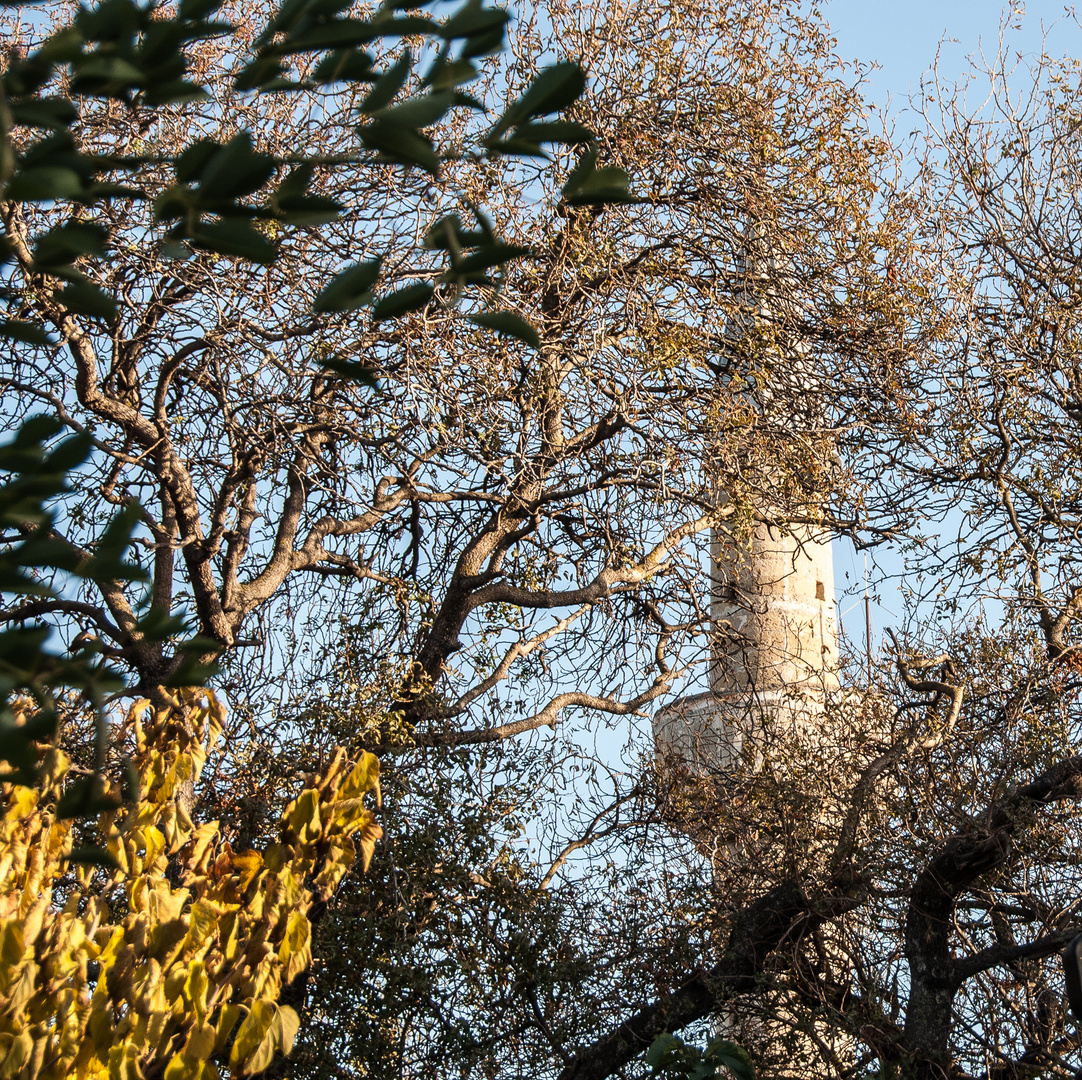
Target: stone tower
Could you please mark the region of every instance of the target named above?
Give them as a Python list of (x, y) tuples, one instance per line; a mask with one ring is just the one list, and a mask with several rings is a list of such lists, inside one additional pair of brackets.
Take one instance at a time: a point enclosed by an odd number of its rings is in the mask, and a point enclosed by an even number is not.
[[(770, 471), (757, 477), (760, 494), (753, 509), (755, 523), (744, 532), (715, 530), (710, 545), (710, 602), (711, 624), (708, 690), (670, 703), (654, 716), (653, 727), (662, 787), (662, 810), (670, 824), (690, 835), (712, 862), (721, 911), (734, 896), (733, 887), (777, 880), (777, 874), (808, 866), (822, 850), (836, 806), (809, 778), (808, 764), (834, 759), (831, 729), (838, 714), (838, 646), (830, 533), (816, 526), (788, 520), (800, 513), (772, 502)], [(822, 427), (817, 380), (809, 350), (776, 329), (785, 320), (773, 287), (787, 276), (771, 257), (748, 270), (748, 301), (730, 331), (735, 338), (758, 330), (764, 320), (775, 324), (768, 335), (770, 381), (760, 394), (760, 409), (773, 423), (818, 440)], [(737, 1000), (720, 1018), (721, 1029), (755, 1053), (770, 1075), (770, 1061), (781, 1075), (835, 1075), (819, 1055), (825, 1046), (835, 1063), (851, 1057), (851, 1046), (811, 1013), (792, 1011), (782, 984), (762, 997), (758, 1013)], [(827, 933), (820, 940), (820, 959), (843, 974), (849, 965), (837, 940)], [(816, 493), (812, 490), (802, 516), (814, 520)]]
[[(675, 702), (655, 715), (654, 730), (659, 757), (681, 762), (693, 772), (735, 769), (740, 761), (761, 756), (760, 748), (748, 746), (774, 722), (809, 723), (822, 713), (826, 695), (837, 687), (838, 655), (833, 568), (829, 534), (810, 526), (788, 522), (793, 513), (771, 503), (772, 476), (758, 476), (759, 495), (752, 534), (738, 541), (716, 530), (711, 541), (710, 604), (712, 627), (708, 692)], [(793, 278), (776, 239), (761, 222), (749, 225), (742, 239), (744, 254), (736, 270), (744, 292), (726, 333), (736, 349), (747, 343), (761, 356), (761, 369), (756, 373), (758, 408), (771, 425), (797, 431), (815, 441), (822, 425), (821, 380), (805, 339), (791, 329), (801, 323), (790, 293)]]
[(770, 729), (793, 724), (803, 728), (820, 720), (828, 696), (838, 688), (837, 668), (838, 652), (832, 555), (829, 536), (812, 528), (763, 522), (755, 528), (747, 547), (739, 547), (716, 533), (711, 542), (711, 611), (713, 627), (708, 691), (676, 701), (655, 714), (654, 731), (658, 756), (681, 764), (694, 774), (726, 774), (743, 767), (754, 769), (763, 756)]

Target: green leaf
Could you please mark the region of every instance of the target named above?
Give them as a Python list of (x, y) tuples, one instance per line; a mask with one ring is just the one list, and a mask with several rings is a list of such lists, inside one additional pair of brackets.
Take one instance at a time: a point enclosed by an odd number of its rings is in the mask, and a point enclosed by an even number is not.
[(451, 89), (474, 80), (478, 77), (479, 71), (476, 65), (467, 59), (449, 60), (445, 53), (441, 53), (424, 78), (422, 85), (436, 90)]
[(588, 144), (593, 140), (594, 134), (582, 124), (566, 120), (558, 120), (539, 123), (526, 123), (518, 125), (506, 138), (498, 139), (488, 136), (484, 141), (485, 146), (503, 153), (536, 156), (545, 156), (541, 150), (542, 144), (553, 143), (567, 145)]
[(386, 296), (375, 305), (372, 315), (373, 322), (402, 315), (423, 308), (433, 296), (434, 290), (431, 284), (415, 283)]
[(77, 84), (83, 82), (114, 84), (119, 87), (129, 86), (133, 88), (140, 86), (143, 80), (143, 73), (129, 61), (117, 56), (109, 56), (92, 53), (80, 59), (74, 66)]
[(333, 199), (321, 196), (305, 196), (276, 200), (276, 218), (286, 224), (302, 227), (312, 226), (329, 223), (338, 219), (345, 208), (342, 204)]
[(54, 130), (61, 130), (69, 126), (77, 119), (78, 113), (70, 99), (57, 97), (21, 101), (11, 104), (12, 119), (15, 124)]
[(635, 201), (629, 192), (629, 181), (626, 173), (618, 167), (606, 167), (595, 171), (570, 190), (565, 186), (563, 193), (564, 200), (570, 205), (581, 206)]
[(178, 19), (185, 21), (194, 21), (201, 20), (217, 10), (222, 6), (223, 0), (181, 0), (178, 10)]
[(418, 129), (430, 126), (441, 120), (451, 108), (462, 103), (462, 96), (454, 91), (443, 91), (416, 96), (387, 108), (379, 115), (381, 120), (412, 129)]
[(29, 786), (33, 784), (38, 755), (32, 741), (21, 728), (0, 730), (0, 761), (6, 762), (13, 771), (0, 774), (0, 782), (14, 782)]
[(177, 646), (176, 665), (170, 674), (162, 683), (167, 687), (180, 687), (203, 686), (220, 674), (220, 666), (217, 660), (207, 660), (206, 657), (218, 657), (222, 650), (220, 642), (198, 635), (182, 642)]
[(49, 346), (57, 344), (42, 327), (25, 321), (8, 319), (0, 322), (0, 338), (16, 341), (31, 345)]
[(359, 134), (364, 145), (391, 160), (408, 166), (415, 165), (436, 176), (439, 169), (439, 159), (429, 139), (415, 131), (383, 119), (379, 119), (359, 129)]
[(514, 338), (536, 349), (541, 347), (541, 339), (534, 327), (524, 319), (509, 311), (484, 312), (470, 317), (469, 321), (478, 326), (495, 331), (496, 333)]
[[(42, 472), (60, 477), (72, 472), (87, 461), (90, 455), (93, 443), (90, 434), (82, 432), (71, 435), (55, 446), (43, 460)], [(58, 492), (70, 488), (65, 478), (58, 486)]]
[(268, 265), (274, 262), (277, 256), (277, 249), (269, 239), (247, 223), (238, 221), (227, 221), (216, 223), (202, 222), (186, 237), (193, 246), (227, 256), (241, 258)]
[(115, 300), (98, 287), (89, 282), (73, 282), (62, 289), (53, 293), (54, 298), (75, 313), (103, 319), (109, 321), (116, 317), (117, 309)]
[(199, 172), (200, 193), (214, 199), (225, 200), (250, 194), (262, 187), (275, 171), (275, 164), (270, 156), (255, 151), (250, 134), (245, 131), (235, 136), (209, 157)]
[(272, 204), (277, 218), (286, 223), (300, 226), (319, 225), (335, 220), (345, 208), (342, 204), (331, 198), (307, 194), (307, 189), (314, 172), (314, 165), (306, 163), (291, 171), (279, 184), (272, 197)]
[(97, 846), (81, 846), (72, 848), (68, 859), (71, 864), (94, 865), (112, 869), (119, 869), (119, 865), (115, 857), (104, 848)]
[(100, 778), (95, 776), (80, 777), (69, 784), (57, 803), (55, 816), (59, 819), (92, 816), (104, 811), (118, 808), (121, 804), (119, 800), (111, 796), (107, 797), (102, 794)]
[(41, 62), (54, 63), (74, 62), (82, 56), (85, 40), (82, 32), (74, 26), (65, 26), (53, 32), (33, 57)]
[(149, 576), (139, 565), (126, 561), (125, 557), (130, 546), (133, 532), (140, 519), (139, 503), (131, 502), (112, 517), (99, 539), (92, 559), (83, 572), (87, 578), (101, 582), (116, 580), (149, 582)]
[(379, 385), (372, 370), (362, 363), (332, 356), (323, 358), (321, 362), (324, 367), (350, 381), (367, 386), (374, 390), (379, 390)]
[(373, 58), (364, 50), (354, 49), (352, 50), (336, 50), (319, 62), (313, 73), (314, 83), (323, 84), (344, 81), (365, 81), (370, 79), (373, 66)]
[(737, 1080), (755, 1080), (755, 1072), (748, 1054), (742, 1047), (730, 1041), (719, 1038), (710, 1043), (706, 1049), (704, 1057), (709, 1062), (724, 1068)]
[(494, 244), (485, 244), (478, 247), (464, 258), (454, 263), (443, 277), (451, 278), (457, 275), (470, 275), (486, 271), (491, 267), (498, 266), (518, 258), (532, 254), (532, 249), (516, 245)]
[(304, 162), (291, 170), (279, 183), (275, 193), (278, 198), (293, 198), (305, 195), (315, 171), (315, 166), (310, 162)]
[(437, 32), (448, 40), (462, 38), (482, 38), (490, 36), (493, 31), (498, 31), (502, 42), (504, 29), (511, 18), (506, 10), (491, 8), (485, 8), (482, 0), (468, 0), (460, 9), (440, 26)]
[(91, 7), (80, 7), (75, 14), (74, 24), (88, 42), (120, 42), (126, 38), (130, 39), (141, 28), (141, 13), (133, 0), (101, 0), (98, 4)]
[(565, 182), (562, 193), (563, 201), (569, 205), (578, 206), (633, 201), (628, 191), (629, 184), (627, 175), (623, 170), (615, 167), (596, 168), (597, 148), (592, 148), (584, 154)]
[(490, 55), (501, 52), (506, 46), (506, 35), (504, 25), (495, 26), (486, 33), (475, 34), (470, 36), (460, 50), (461, 56), (465, 59)]
[(82, 256), (105, 257), (108, 238), (108, 231), (99, 225), (83, 223), (67, 223), (39, 237), (34, 246), (34, 257), (36, 262), (42, 265), (67, 264)]
[(221, 146), (210, 138), (202, 138), (188, 146), (177, 156), (174, 166), (175, 175), (179, 181), (186, 184), (195, 181), (205, 167)]
[(684, 1047), (683, 1041), (673, 1034), (666, 1032), (656, 1038), (647, 1050), (644, 1059), (647, 1065), (656, 1070), (673, 1060), (675, 1055)]
[(378, 16), (372, 19), (373, 37), (386, 39), (414, 35), (428, 36), (440, 33), (439, 25), (429, 18), (423, 16), (411, 15), (413, 16), (396, 17)]
[(565, 108), (577, 101), (585, 89), (586, 83), (585, 74), (580, 66), (567, 60), (543, 69), (527, 89), (504, 113), (492, 130), (492, 134), (499, 134), (514, 124), (539, 116), (549, 115)]
[(7, 458), (6, 451), (13, 449), (22, 450), (34, 447), (40, 449), (40, 444), (55, 436), (63, 429), (59, 420), (52, 416), (40, 413), (29, 418), (18, 429), (12, 442), (0, 448), (0, 468), (10, 469), (14, 467)]
[(169, 221), (185, 217), (194, 207), (194, 201), (189, 190), (181, 185), (175, 185), (160, 193), (154, 201), (154, 216), (156, 221)]
[(255, 46), (261, 48), (269, 44), (278, 33), (287, 33), (304, 15), (307, 9), (312, 6), (312, 0), (284, 0), (278, 11), (272, 18), (263, 32), (255, 41)]
[(382, 259), (375, 259), (353, 265), (340, 272), (319, 294), (313, 304), (313, 311), (320, 313), (352, 310), (370, 303), (372, 298), (371, 289), (378, 277), (382, 264)]
[(82, 190), (82, 181), (78, 173), (69, 168), (43, 166), (20, 171), (9, 181), (4, 197), (11, 201), (45, 202), (78, 197)]
[(360, 113), (370, 115), (388, 106), (405, 84), (412, 66), (412, 54), (407, 48), (397, 62), (378, 78), (358, 109)]
[(63, 168), (70, 169), (82, 177), (89, 167), (89, 158), (78, 154), (71, 131), (64, 129), (46, 134), (26, 147), (23, 156), (23, 172), (39, 168)]
[(287, 39), (279, 46), (281, 53), (285, 55), (303, 52), (309, 52), (332, 48), (338, 49), (365, 44), (378, 35), (373, 31), (371, 22), (364, 20), (343, 19), (323, 23)]
[(143, 95), (143, 104), (152, 105), (179, 104), (212, 100), (212, 95), (205, 89), (197, 84), (179, 79), (146, 90)]
[(234, 88), (238, 90), (261, 90), (266, 91), (288, 85), (283, 77), (288, 70), (276, 55), (267, 55), (258, 57), (246, 65), (234, 79)]

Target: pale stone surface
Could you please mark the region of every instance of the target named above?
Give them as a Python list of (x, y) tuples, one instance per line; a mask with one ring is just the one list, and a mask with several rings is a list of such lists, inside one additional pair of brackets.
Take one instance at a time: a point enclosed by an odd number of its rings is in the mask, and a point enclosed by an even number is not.
[(711, 608), (714, 625), (709, 692), (675, 701), (655, 714), (654, 731), (658, 754), (697, 773), (730, 772), (744, 759), (761, 757), (761, 749), (745, 755), (746, 742), (767, 725), (802, 728), (818, 723), (826, 700), (838, 690), (836, 617), (832, 555), (829, 538), (806, 528), (784, 533), (780, 528), (760, 525), (747, 549), (737, 549), (715, 535), (712, 545), (714, 566)]
[(711, 684), (715, 693), (726, 697), (748, 693), (755, 695), (782, 690), (819, 695), (837, 685), (837, 640), (832, 553), (828, 536), (801, 527), (787, 533), (778, 527), (759, 525), (748, 550), (735, 549), (715, 534), (712, 551), (716, 577), (712, 589), (712, 616), (717, 634)]
[[(802, 863), (821, 847), (837, 816), (836, 787), (825, 792), (808, 768), (837, 758), (836, 738), (862, 710), (840, 687), (833, 565), (829, 534), (811, 527), (758, 524), (745, 546), (718, 531), (712, 539), (711, 619), (713, 624), (708, 691), (674, 701), (657, 712), (653, 725), (661, 778), (660, 810), (673, 827), (685, 831), (712, 862), (720, 892), (723, 880), (771, 871), (792, 855), (778, 839), (788, 833)], [(784, 302), (771, 285), (786, 274), (784, 250), (762, 222), (750, 223), (747, 232), (748, 305), (730, 326), (731, 337), (773, 342), (780, 362), (772, 366), (769, 387), (762, 388), (760, 406), (773, 422), (810, 432), (822, 427), (815, 402), (822, 387), (812, 354), (800, 341), (787, 341), (781, 327)], [(737, 1002), (720, 1024), (748, 1046), (771, 1047), (771, 1058), (788, 1057), (787, 1075), (808, 1075), (828, 1042), (836, 1065), (852, 1058), (849, 1042), (813, 1020), (814, 1038), (801, 1031), (782, 991), (775, 1003), (773, 1023), (742, 1015)], [(821, 944), (841, 971), (847, 966), (839, 941), (824, 932)], [(760, 503), (759, 518), (785, 520), (785, 512)]]
[[(789, 531), (761, 524), (744, 550), (715, 535), (712, 544), (713, 572), (711, 612), (714, 626), (709, 691), (674, 701), (654, 717), (655, 743), (662, 774), (661, 811), (674, 827), (686, 832), (713, 865), (719, 884), (742, 874), (769, 873), (775, 862), (790, 857), (774, 840), (780, 820), (798, 817), (803, 855), (809, 859), (836, 825), (837, 806), (806, 782), (806, 762), (835, 758), (833, 725), (859, 715), (859, 703), (840, 689), (832, 554), (828, 535), (806, 528)], [(786, 1061), (785, 1075), (839, 1075), (852, 1060), (851, 1040), (820, 1021), (792, 1013), (783, 987), (771, 998), (759, 998), (746, 1014), (739, 999), (719, 1017), (719, 1030), (747, 1048), (765, 1053), (764, 1061)], [(729, 812), (733, 792), (770, 775), (767, 789), (784, 797), (757, 810), (759, 828)], [(849, 963), (840, 937), (824, 930), (818, 946), (836, 972), (845, 972)], [(829, 1065), (820, 1054), (828, 1047)]]

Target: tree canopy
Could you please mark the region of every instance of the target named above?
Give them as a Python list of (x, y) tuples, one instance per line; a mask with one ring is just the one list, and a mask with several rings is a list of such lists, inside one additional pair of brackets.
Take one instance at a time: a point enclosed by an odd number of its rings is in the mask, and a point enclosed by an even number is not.
[[(281, 8), (110, 0), (9, 12), (0, 110), (4, 304), (0, 391), (12, 427), (42, 412), (0, 465), (51, 462), (32, 501), (0, 500), (8, 555), (28, 550), (40, 574), (4, 577), (9, 642), (55, 651), (42, 678), (16, 664), (7, 683), (8, 849), (55, 830), (42, 925), (85, 938), (66, 1010), (111, 1018), (133, 1076), (187, 1068), (306, 1076), (631, 1076), (700, 1061), (667, 1032), (708, 1044), (721, 1024), (746, 1033), (759, 1076), (1068, 1077), (1076, 1042), (1062, 1003), (1054, 955), (1077, 931), (1079, 755), (1078, 411), (1078, 64), (1039, 56), (1027, 90), (993, 66), (983, 112), (943, 93), (918, 143), (902, 143), (867, 105), (820, 18), (777, 0), (534, 2), (508, 13), (477, 3), (287, 1)], [(755, 765), (696, 780), (657, 768), (650, 716), (705, 683), (724, 626), (712, 614), (726, 562), (761, 529), (901, 552), (910, 606), (869, 681), (862, 657), (842, 656), (842, 686), (813, 732), (777, 729)], [(382, 836), (367, 874), (351, 873), (350, 829), (378, 830), (359, 798), (369, 786), (379, 756)], [(162, 1000), (138, 1003), (92, 950), (158, 965)], [(76, 775), (103, 805), (69, 800), (80, 837), (116, 862), (76, 863), (59, 806)], [(7, 1072), (52, 1075), (27, 1054), (18, 996), (6, 1007)], [(183, 934), (143, 940), (136, 878)], [(158, 800), (162, 753), (200, 758)], [(219, 961), (242, 922), (253, 943), (245, 963)], [(169, 973), (203, 963), (215, 999)], [(197, 905), (213, 904), (217, 929), (196, 944)], [(35, 892), (12, 861), (4, 896)], [(742, 1070), (724, 1038), (710, 1053)]]

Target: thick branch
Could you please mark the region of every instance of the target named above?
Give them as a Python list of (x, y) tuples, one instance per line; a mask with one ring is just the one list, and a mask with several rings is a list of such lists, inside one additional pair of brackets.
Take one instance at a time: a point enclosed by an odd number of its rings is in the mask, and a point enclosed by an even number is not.
[(796, 884), (788, 881), (776, 887), (746, 909), (733, 927), (726, 953), (712, 969), (696, 973), (682, 986), (660, 1001), (645, 1007), (629, 1018), (613, 1033), (581, 1051), (559, 1075), (559, 1080), (601, 1080), (616, 1073), (644, 1051), (656, 1037), (667, 1031), (674, 1032), (713, 1013), (726, 1001), (739, 994), (753, 990), (767, 958), (787, 939), (810, 924), (814, 918), (804, 894)]
[(972, 955), (956, 961), (954, 965), (955, 986), (960, 987), (966, 979), (994, 967), (1009, 965), (1022, 960), (1042, 959), (1062, 950), (1080, 931), (1081, 927), (1075, 926), (1070, 929), (1044, 936), (1023, 945), (997, 945), (986, 948)]
[(1014, 836), (1031, 822), (1034, 809), (1062, 799), (1082, 801), (1082, 754), (1056, 764), (1032, 782), (999, 800), (990, 808), (985, 825), (949, 838), (914, 881), (905, 928), (905, 952), (910, 968), (911, 990), (905, 1030), (912, 1043), (932, 1061), (946, 1062), (952, 1021), (952, 1001), (962, 977), (950, 951), (956, 899), (968, 886), (1004, 863), (1012, 852)]
[(436, 732), (416, 735), (410, 745), (426, 747), (476, 745), (498, 742), (532, 730), (547, 726), (554, 729), (562, 711), (572, 706), (606, 712), (613, 715), (634, 715), (644, 706), (665, 694), (671, 685), (671, 678), (657, 678), (648, 690), (627, 702), (622, 702), (581, 692), (570, 692), (557, 695), (542, 710), (524, 719), (490, 728), (459, 732)]

